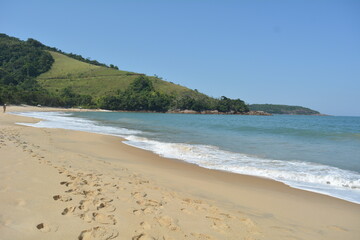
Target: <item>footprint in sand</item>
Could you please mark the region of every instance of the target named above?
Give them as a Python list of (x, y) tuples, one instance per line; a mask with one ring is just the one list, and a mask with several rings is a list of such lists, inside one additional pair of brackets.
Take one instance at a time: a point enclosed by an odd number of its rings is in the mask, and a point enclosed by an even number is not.
[(140, 225), (144, 230), (149, 230), (153, 227), (147, 222), (141, 222)]
[(211, 227), (217, 231), (223, 233), (227, 232), (230, 228), (227, 224), (224, 223), (222, 219), (215, 217), (210, 216), (206, 216), (207, 219), (211, 219), (212, 221), (212, 223)]
[(116, 218), (115, 220), (114, 215), (107, 215), (100, 213), (93, 213), (93, 220), (99, 223), (104, 224), (115, 225), (116, 223)]
[(147, 234), (143, 233), (140, 234), (132, 237), (132, 240), (155, 240), (157, 239)]
[(43, 223), (41, 223), (37, 225), (36, 228), (40, 231), (44, 233), (51, 232), (56, 232), (58, 230), (58, 226), (54, 225), (50, 225)]
[(89, 211), (91, 209), (95, 209), (93, 202), (94, 201), (86, 200), (81, 200), (79, 203), (79, 207), (77, 207), (81, 210), (85, 211)]
[(230, 227), (226, 224), (220, 221), (213, 221), (213, 223), (211, 227), (217, 231), (223, 233), (225, 233), (229, 231)]
[(137, 200), (136, 203), (143, 206), (152, 207), (159, 207), (161, 208), (165, 203), (154, 200), (148, 199), (139, 199), (141, 200)]
[(153, 218), (161, 225), (159, 226), (166, 227), (170, 230), (173, 231), (179, 231), (180, 229), (179, 227), (171, 217), (167, 216), (159, 216), (161, 217), (157, 217)]
[(115, 208), (114, 206), (104, 202), (100, 202), (102, 203), (98, 203), (96, 209), (99, 210), (109, 212), (114, 212), (116, 210), (116, 206)]
[(59, 174), (65, 174), (69, 172), (64, 168), (59, 168), (58, 171)]
[[(166, 235), (162, 237), (162, 240), (177, 240), (174, 238)], [(184, 238), (187, 238), (186, 234)]]
[(99, 199), (103, 202), (109, 203), (113, 201), (113, 199), (104, 197), (103, 197)]
[(200, 233), (192, 233), (190, 234), (198, 240), (214, 240), (216, 239), (208, 235)]
[(70, 174), (69, 174), (66, 176), (72, 180), (75, 180), (77, 177)]
[(227, 213), (219, 213), (220, 215), (229, 219), (235, 219), (235, 217)]
[(143, 213), (142, 209), (136, 209), (132, 211), (133, 214), (137, 216), (142, 215), (140, 214), (144, 214)]
[(98, 226), (87, 230), (82, 231), (78, 237), (78, 240), (109, 240), (117, 238), (119, 234), (115, 229), (109, 229), (102, 227)]
[(76, 192), (77, 195), (82, 195), (86, 197), (92, 197), (100, 195), (101, 190), (100, 188), (100, 192), (99, 189), (97, 191), (89, 190), (83, 190), (79, 192)]
[(134, 209), (132, 212), (133, 214), (138, 216), (143, 214), (147, 215), (148, 214), (152, 214), (156, 212), (157, 210), (157, 209), (150, 207), (152, 208), (148, 207), (144, 207), (146, 208), (138, 209)]
[(69, 213), (73, 213), (75, 211), (76, 207), (72, 206), (73, 207), (69, 207), (65, 208), (61, 214), (64, 215), (68, 215)]
[(131, 196), (136, 199), (144, 198), (148, 195), (145, 193), (137, 192), (133, 192), (132, 191)]
[(58, 195), (54, 195), (53, 198), (55, 201), (59, 200), (65, 202), (71, 201), (73, 199), (71, 197)]
[(180, 210), (185, 213), (189, 215), (193, 215), (193, 213), (187, 209), (185, 208), (181, 208)]
[(93, 218), (91, 214), (85, 213), (83, 213), (79, 215), (80, 218), (86, 222), (91, 223), (93, 220)]
[(183, 199), (182, 203), (186, 205), (190, 206), (196, 209), (196, 210), (207, 211), (208, 211), (210, 207), (211, 210), (211, 206), (203, 201), (202, 200), (194, 199), (184, 198), (186, 199)]
[[(99, 210), (107, 212), (114, 212), (116, 209), (116, 207), (108, 203), (113, 201), (111, 200), (113, 199), (108, 199), (102, 198), (99, 200), (95, 199), (96, 200), (81, 200), (79, 203), (79, 209), (84, 211), (95, 210)], [(102, 201), (101, 199), (105, 199), (103, 200)]]
[(76, 189), (71, 189), (64, 191), (67, 193), (74, 193), (75, 194), (76, 193)]
[(65, 185), (67, 187), (73, 183), (71, 182), (63, 181), (59, 183), (61, 184), (59, 185)]

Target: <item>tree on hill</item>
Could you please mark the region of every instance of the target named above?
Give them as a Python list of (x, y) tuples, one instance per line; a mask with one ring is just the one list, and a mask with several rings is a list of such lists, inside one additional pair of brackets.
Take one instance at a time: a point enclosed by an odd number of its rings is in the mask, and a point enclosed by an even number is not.
[(144, 111), (151, 111), (164, 112), (168, 110), (171, 102), (171, 98), (169, 95), (163, 94), (155, 90), (151, 81), (148, 77), (144, 76), (140, 76), (135, 79), (125, 91), (118, 91), (116, 95), (102, 97), (100, 105), (103, 108), (114, 110)]
[(87, 95), (82, 95), (78, 94), (70, 87), (65, 87), (60, 93), (60, 102), (63, 106), (68, 107), (81, 106), (90, 108), (95, 106), (93, 105), (95, 105), (91, 96)]
[(224, 96), (222, 96), (218, 102), (217, 106), (217, 110), (220, 112), (230, 112), (239, 113), (248, 112), (249, 110), (246, 104), (242, 100), (238, 99), (230, 99)]
[(110, 64), (109, 67), (114, 69), (118, 70), (120, 69), (116, 66), (112, 64)]
[(36, 48), (45, 48), (46, 46), (40, 42), (34, 39), (30, 38), (25, 42), (31, 46), (35, 47)]
[(131, 84), (129, 90), (135, 92), (139, 93), (140, 92), (147, 92), (154, 91), (154, 88), (152, 83), (150, 79), (144, 76), (138, 76)]

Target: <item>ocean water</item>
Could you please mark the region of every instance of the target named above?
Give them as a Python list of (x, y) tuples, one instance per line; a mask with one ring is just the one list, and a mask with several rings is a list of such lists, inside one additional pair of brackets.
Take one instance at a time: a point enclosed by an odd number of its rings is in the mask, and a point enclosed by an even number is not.
[(269, 178), (283, 182), (289, 186), (332, 196), (360, 204), (360, 117), (308, 116), (292, 116), (286, 115), (264, 116), (218, 115), (171, 114), (149, 113), (90, 112), (57, 113), (52, 112), (35, 112), (31, 113), (16, 113), (21, 115), (39, 118), (44, 120), (34, 124), (22, 124), (27, 126), (50, 128), (62, 128), (120, 136), (126, 139), (126, 144), (151, 151), (165, 157), (177, 159), (196, 164), (203, 167)]

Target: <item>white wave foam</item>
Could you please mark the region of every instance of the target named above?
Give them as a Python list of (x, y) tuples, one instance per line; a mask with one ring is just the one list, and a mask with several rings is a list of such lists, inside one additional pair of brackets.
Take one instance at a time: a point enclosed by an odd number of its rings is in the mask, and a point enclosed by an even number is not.
[(126, 144), (151, 151), (165, 157), (179, 159), (207, 168), (227, 171), (241, 174), (250, 175), (268, 178), (283, 182), (292, 187), (311, 191), (325, 194), (344, 199), (356, 203), (360, 203), (360, 174), (330, 166), (312, 163), (296, 161), (285, 161), (259, 158), (242, 154), (225, 151), (213, 146), (199, 145), (194, 145), (179, 143), (165, 143), (135, 136), (127, 136)]
[(71, 114), (67, 113), (59, 112), (27, 112), (23, 113), (14, 113), (18, 115), (37, 118), (45, 120), (46, 121), (42, 121), (35, 123), (18, 123), (16, 124), (35, 127), (42, 128), (59, 128), (73, 130), (89, 132), (96, 133), (119, 136), (124, 137), (127, 135), (135, 134), (139, 134), (142, 132), (140, 131), (123, 128), (107, 126), (99, 125), (97, 122), (85, 119), (75, 117), (71, 117)]

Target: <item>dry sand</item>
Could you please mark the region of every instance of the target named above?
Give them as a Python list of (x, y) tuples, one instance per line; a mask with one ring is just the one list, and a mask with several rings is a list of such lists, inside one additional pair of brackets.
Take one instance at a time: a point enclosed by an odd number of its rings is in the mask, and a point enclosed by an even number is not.
[[(176, 160), (162, 158), (149, 152), (130, 147), (122, 143), (120, 138), (95, 134), (57, 129), (41, 129), (16, 125), (15, 122), (34, 122), (38, 120), (0, 112), (0, 240), (32, 239), (73, 240), (80, 239), (131, 239), (135, 240), (156, 239), (162, 240), (177, 239), (247, 239), (317, 239), (360, 239), (360, 205), (322, 195), (294, 189), (282, 184), (271, 180), (205, 169)], [(9, 106), (8, 111), (40, 111), (35, 107), (15, 107)], [(55, 111), (48, 107), (40, 110)]]

